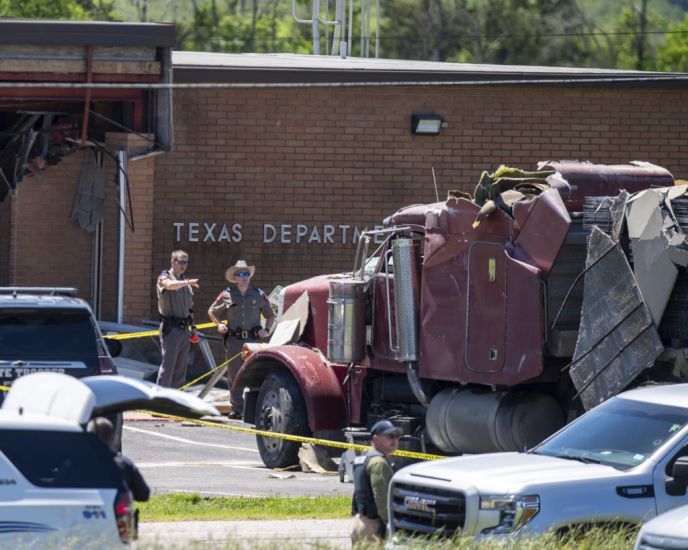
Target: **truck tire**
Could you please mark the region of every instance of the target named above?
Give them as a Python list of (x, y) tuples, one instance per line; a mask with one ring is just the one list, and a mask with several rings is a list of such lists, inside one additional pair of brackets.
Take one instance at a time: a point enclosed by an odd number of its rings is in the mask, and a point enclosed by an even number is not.
[[(288, 372), (276, 372), (269, 375), (262, 384), (257, 399), (255, 416), (257, 429), (272, 432), (296, 435), (308, 435), (308, 429), (305, 403), (298, 384)], [(298, 451), (301, 443), (273, 437), (257, 436), (257, 444), (261, 458), (268, 468), (284, 468), (298, 463)]]

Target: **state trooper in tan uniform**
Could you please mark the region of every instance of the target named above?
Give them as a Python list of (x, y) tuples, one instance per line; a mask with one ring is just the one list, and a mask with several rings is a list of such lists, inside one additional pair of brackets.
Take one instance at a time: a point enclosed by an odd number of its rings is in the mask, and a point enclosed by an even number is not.
[[(236, 264), (228, 269), (226, 273), (226, 278), (230, 283), (234, 283), (237, 287), (229, 287), (221, 292), (209, 308), (208, 313), (211, 320), (217, 324), (218, 330), (225, 337), (225, 360), (230, 359), (242, 351), (243, 344), (247, 342), (256, 342), (267, 337), (271, 328), (275, 321), (275, 316), (265, 293), (261, 290), (250, 286), (250, 281), (255, 272), (255, 266), (249, 266), (244, 260), (239, 260)], [(237, 419), (243, 415), (243, 399), (242, 390), (238, 388), (230, 391), (230, 401), (232, 405), (232, 410), (229, 416)], [(230, 362), (227, 371), (227, 376), (230, 390), (243, 361), (240, 355)], [(261, 327), (261, 314), (266, 320), (266, 328)], [(220, 321), (226, 316), (227, 325)]]
[(179, 388), (184, 384), (190, 347), (190, 335), (187, 327), (193, 324), (193, 288), (199, 288), (198, 279), (189, 279), (184, 274), (188, 266), (188, 254), (182, 250), (175, 250), (171, 255), (171, 266), (169, 270), (164, 270), (158, 278), (156, 287), (158, 302), (158, 308), (161, 319), (160, 330), (160, 337), (162, 352), (162, 363), (158, 372), (157, 384), (167, 387)]

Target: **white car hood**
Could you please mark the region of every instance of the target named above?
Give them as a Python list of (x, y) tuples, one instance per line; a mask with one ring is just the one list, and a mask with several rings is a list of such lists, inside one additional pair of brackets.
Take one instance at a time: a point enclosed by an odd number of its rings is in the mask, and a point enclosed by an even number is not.
[(121, 376), (97, 376), (78, 379), (64, 374), (43, 372), (23, 376), (15, 381), (2, 404), (2, 412), (6, 415), (36, 414), (59, 418), (83, 425), (94, 416), (140, 408), (184, 416), (216, 416), (220, 414), (215, 407), (188, 393)]
[(688, 506), (681, 506), (658, 516), (647, 523), (643, 527), (642, 532), (646, 534), (658, 536), (688, 538)]
[(584, 463), (578, 461), (524, 453), (492, 453), (443, 459), (436, 462), (426, 462), (410, 466), (399, 471), (411, 477), (435, 478), (441, 481), (454, 482), (473, 485), (481, 491), (493, 491), (498, 494), (516, 492), (527, 487), (540, 486), (555, 483), (559, 485), (563, 482), (580, 482), (586, 479), (613, 477), (622, 473), (612, 467), (603, 465)]

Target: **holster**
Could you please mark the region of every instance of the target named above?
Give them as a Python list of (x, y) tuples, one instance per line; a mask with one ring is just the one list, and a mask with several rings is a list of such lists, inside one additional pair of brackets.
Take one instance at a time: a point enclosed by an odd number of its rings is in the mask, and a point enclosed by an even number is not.
[(166, 316), (161, 316), (162, 326), (161, 331), (164, 336), (167, 336), (170, 332), (172, 328), (178, 328), (185, 329), (193, 323), (193, 319), (191, 315), (185, 318)]

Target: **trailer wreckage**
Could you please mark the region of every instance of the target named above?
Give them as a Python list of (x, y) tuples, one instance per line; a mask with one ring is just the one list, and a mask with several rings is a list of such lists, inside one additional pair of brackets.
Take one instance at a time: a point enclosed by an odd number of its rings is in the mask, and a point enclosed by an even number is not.
[[(234, 384), (246, 388), (245, 421), (267, 431), (342, 439), (342, 433), (359, 434), (381, 417), (391, 418), (405, 430), (401, 448), (451, 454), (519, 450), (532, 446), (570, 420), (626, 388), (644, 383), (680, 381), (688, 376), (688, 243), (683, 229), (688, 227), (688, 194), (666, 169), (644, 162), (612, 166), (564, 161), (540, 163), (534, 172), (502, 167), (493, 174), (484, 173), (473, 196), (453, 191), (445, 202), (404, 207), (385, 220), (385, 228), (363, 233), (351, 273), (319, 276), (285, 287), (282, 298), (291, 343), (264, 347), (248, 357)], [(275, 467), (296, 463), (299, 443), (258, 435), (258, 446), (265, 465)]]

